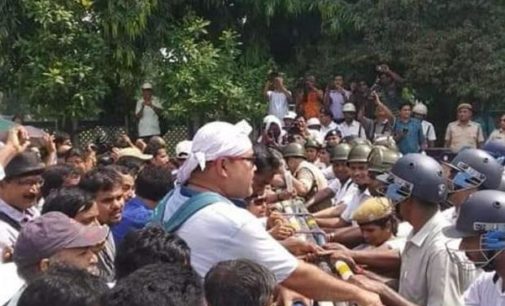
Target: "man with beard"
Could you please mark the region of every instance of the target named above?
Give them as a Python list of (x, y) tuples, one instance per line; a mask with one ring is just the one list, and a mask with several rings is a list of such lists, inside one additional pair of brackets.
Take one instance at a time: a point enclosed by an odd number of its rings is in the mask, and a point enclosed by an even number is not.
[(505, 233), (505, 192), (490, 190), (476, 191), (462, 204), (455, 224), (444, 228), (444, 234), (453, 238), (462, 238), (459, 248), (459, 252), (464, 252), (469, 261), (461, 260), (462, 256), (457, 254), (458, 250), (448, 249), (451, 258), (464, 269), (475, 269), (473, 265), (490, 273), (482, 273), (470, 286), (464, 293), (464, 304), (475, 306), (494, 305), (498, 306), (505, 305), (505, 299), (503, 281), (505, 274)]
[[(112, 226), (119, 223), (122, 218), (122, 213), (124, 205), (123, 188), (122, 184), (123, 180), (119, 172), (109, 168), (99, 168), (91, 171), (85, 174), (79, 185), (82, 189), (94, 194), (99, 213), (98, 220), (102, 225)], [(114, 260), (116, 252), (116, 248), (112, 233), (110, 231), (104, 247), (99, 254), (99, 261), (100, 275), (110, 282), (114, 280)]]
[(9, 259), (12, 252), (12, 248), (15, 243), (21, 228), (29, 221), (34, 219), (41, 214), (34, 208), (40, 196), (40, 188), (44, 182), (41, 175), (44, 172), (45, 166), (34, 152), (23, 152), (14, 157), (5, 168), (5, 178), (0, 183), (0, 249), (3, 259)]

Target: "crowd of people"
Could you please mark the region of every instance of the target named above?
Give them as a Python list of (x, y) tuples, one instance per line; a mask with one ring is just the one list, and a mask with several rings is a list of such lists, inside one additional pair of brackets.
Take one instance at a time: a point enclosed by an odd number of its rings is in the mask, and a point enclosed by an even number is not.
[[(482, 126), (471, 120), (473, 106), (464, 102), (457, 107), (458, 120), (448, 125), (445, 140), (455, 157), (438, 161), (425, 152), (436, 141), (434, 126), (426, 121), (427, 106), (403, 102), (399, 92), (403, 79), (384, 65), (379, 65), (379, 81), (370, 88), (362, 81), (347, 89), (340, 75), (323, 91), (317, 88), (314, 77), (304, 78), (293, 94), (284, 86), (282, 76), (272, 74), (263, 92), (270, 106), (257, 139), (251, 139), (252, 128), (245, 120), (235, 124), (217, 121), (204, 124), (191, 139), (180, 142), (172, 155), (160, 134), (157, 115), (161, 107), (150, 84), (145, 83), (135, 113), (139, 121), (139, 138), (134, 142), (125, 134), (112, 143), (76, 147), (68, 134), (60, 132), (33, 143), (23, 126), (11, 127), (0, 148), (0, 272), (4, 285), (0, 290), (0, 305), (39, 305), (106, 306), (119, 305), (236, 306), (311, 305), (505, 305), (505, 180), (504, 175), (505, 145), (501, 129), (491, 133), (486, 143)], [(300, 211), (287, 211), (286, 206), (301, 203)], [(310, 225), (308, 230), (299, 226), (297, 217)], [(297, 113), (289, 111), (292, 103)]]

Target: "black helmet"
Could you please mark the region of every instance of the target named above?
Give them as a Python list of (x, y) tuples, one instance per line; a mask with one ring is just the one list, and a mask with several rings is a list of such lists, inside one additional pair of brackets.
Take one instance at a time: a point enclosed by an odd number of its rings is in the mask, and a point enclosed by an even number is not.
[(291, 157), (306, 158), (305, 154), (305, 150), (303, 146), (301, 144), (297, 143), (291, 143), (287, 145), (286, 145), (283, 150), (283, 156), (284, 158)]
[(485, 179), (481, 182), (483, 189), (497, 189), (500, 185), (503, 172), (503, 168), (497, 160), (492, 156), (484, 150), (476, 149), (464, 149), (457, 154), (452, 161), (451, 164), (456, 167), (461, 169), (466, 166), (471, 168), (485, 176)]
[(394, 165), (389, 173), (377, 177), (386, 184), (385, 195), (392, 200), (395, 204), (399, 203), (412, 196), (424, 201), (432, 203), (439, 203), (447, 199), (447, 189), (446, 180), (444, 176), (442, 166), (436, 160), (429, 156), (417, 153), (412, 153), (401, 157)]

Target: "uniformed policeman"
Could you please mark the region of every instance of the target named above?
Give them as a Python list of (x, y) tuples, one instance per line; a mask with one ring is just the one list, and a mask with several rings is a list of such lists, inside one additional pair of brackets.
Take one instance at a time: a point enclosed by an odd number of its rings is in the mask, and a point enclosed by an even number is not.
[(459, 255), (457, 250), (448, 248), (451, 259), (464, 269), (471, 269), (475, 266), (491, 273), (482, 273), (470, 286), (464, 293), (464, 305), (481, 306), (493, 305), (500, 306), (505, 305), (505, 296), (503, 292), (503, 281), (505, 273), (505, 192), (493, 190), (476, 191), (462, 204), (455, 224), (444, 228), (444, 233), (450, 237), (462, 239), (459, 248), (459, 252), (464, 252), (466, 256)]
[(370, 181), (368, 187), (369, 192), (373, 195), (376, 196), (380, 194), (380, 190), (383, 185), (381, 181), (380, 181), (375, 178), (380, 175), (388, 172), (402, 155), (399, 151), (390, 149), (384, 146), (377, 145), (373, 147), (373, 148), (369, 156), (369, 173)]
[[(318, 190), (321, 190), (327, 187), (327, 182), (322, 173), (316, 166), (306, 161), (305, 150), (303, 146), (297, 143), (290, 143), (284, 148), (283, 153), (287, 166), (293, 177), (293, 186), (299, 196), (303, 197), (307, 201), (316, 194)], [(330, 206), (330, 202), (329, 201), (308, 207), (310, 212), (314, 212)]]

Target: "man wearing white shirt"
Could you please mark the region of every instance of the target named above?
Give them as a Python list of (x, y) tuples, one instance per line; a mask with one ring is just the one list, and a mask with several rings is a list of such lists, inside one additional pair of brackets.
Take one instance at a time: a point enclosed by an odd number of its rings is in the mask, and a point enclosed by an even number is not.
[[(164, 224), (178, 224), (172, 229), (191, 247), (191, 264), (202, 278), (212, 266), (221, 261), (241, 258), (245, 258), (261, 264), (273, 272), (277, 282), (283, 286), (316, 300), (353, 300), (362, 305), (382, 305), (378, 296), (326, 274), (314, 266), (299, 261), (268, 234), (261, 222), (246, 210), (235, 205), (230, 199), (244, 199), (252, 194), (252, 181), (255, 169), (252, 145), (248, 135), (252, 129), (247, 123), (241, 122), (236, 125), (223, 122), (211, 122), (199, 129), (193, 140), (192, 153), (179, 170), (177, 179), (180, 185), (160, 202), (155, 213), (154, 220), (160, 221)], [(186, 201), (195, 196), (208, 201), (202, 208), (192, 213), (189, 218), (182, 220), (176, 216), (181, 216), (179, 209), (185, 205), (195, 205), (197, 200)]]
[(283, 120), (284, 117), (288, 114), (289, 108), (289, 103), (292, 99), (292, 95), (290, 91), (288, 91), (284, 85), (282, 76), (276, 76), (272, 81), (268, 81), (265, 85), (263, 94), (269, 103), (268, 108), (268, 114), (276, 116), (279, 120)]
[(334, 130), (338, 128), (338, 125), (333, 121), (331, 111), (330, 111), (326, 108), (322, 108), (320, 112), (319, 118), (321, 126), (320, 127), (319, 134), (320, 134), (319, 138), (320, 140), (324, 140), (328, 132)]
[(422, 126), (422, 130), (425, 138), (427, 141), (428, 147), (435, 147), (436, 135), (435, 129), (432, 123), (427, 121), (426, 118), (428, 110), (427, 109), (426, 105), (420, 102), (419, 102), (414, 105), (413, 110), (413, 114), (414, 118), (416, 118), (421, 121)]
[(344, 121), (340, 124), (338, 126), (343, 138), (353, 136), (360, 138), (366, 139), (366, 132), (361, 123), (355, 120), (356, 116), (356, 108), (354, 104), (350, 103), (347, 103), (343, 105)]
[(138, 133), (139, 137), (144, 138), (149, 138), (152, 136), (157, 136), (161, 134), (160, 130), (159, 121), (159, 116), (162, 110), (162, 107), (157, 97), (153, 97), (153, 91), (151, 83), (144, 83), (142, 86), (142, 98), (137, 101), (135, 112), (135, 115), (138, 120)]
[(343, 77), (339, 75), (336, 75), (333, 81), (327, 89), (324, 98), (324, 104), (328, 107), (331, 112), (333, 119), (338, 122), (342, 121), (344, 117), (343, 112), (343, 106), (349, 99), (351, 93), (343, 88), (344, 82)]

